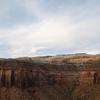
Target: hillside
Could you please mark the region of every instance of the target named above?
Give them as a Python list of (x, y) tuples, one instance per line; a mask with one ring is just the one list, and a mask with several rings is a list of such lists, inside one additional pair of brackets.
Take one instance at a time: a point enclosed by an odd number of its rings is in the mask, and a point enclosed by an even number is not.
[(78, 53), (80, 54), (74, 54), (62, 55), (54, 56), (34, 57), (24, 57), (13, 59), (0, 59), (0, 100), (100, 100), (100, 55), (91, 55), (83, 53)]

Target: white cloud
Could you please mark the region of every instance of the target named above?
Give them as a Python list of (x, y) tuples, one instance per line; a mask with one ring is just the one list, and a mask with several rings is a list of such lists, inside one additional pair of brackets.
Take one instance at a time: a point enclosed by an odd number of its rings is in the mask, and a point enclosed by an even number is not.
[[(54, 17), (50, 17), (49, 19), (49, 17), (46, 19), (44, 19), (40, 22), (36, 24), (33, 24), (29, 26), (19, 26), (16, 28), (9, 30), (5, 30), (0, 32), (1, 36), (1, 39), (6, 40), (7, 43), (10, 47), (12, 51), (11, 50), (13, 57), (15, 53), (18, 57), (21, 52), (22, 54), (22, 55), (28, 52), (28, 55), (30, 55), (34, 56), (35, 52), (36, 54), (39, 49), (40, 49), (40, 50), (48, 47), (55, 46), (62, 44), (66, 41), (66, 35), (68, 38), (69, 34), (68, 34), (70, 30), (69, 31), (68, 26), (64, 21), (63, 17), (58, 18)], [(66, 24), (66, 28), (65, 26)], [(67, 40), (68, 42), (68, 39)], [(35, 49), (32, 49), (33, 48)]]
[[(61, 10), (54, 14), (55, 13), (50, 13), (45, 11), (37, 0), (22, 0), (22, 2), (24, 1), (25, 3), (20, 3), (21, 6), (25, 8), (25, 10), (26, 10), (33, 15), (35, 14), (39, 19), (36, 23), (33, 22), (27, 25), (19, 25), (19, 24), (11, 28), (7, 29), (0, 29), (0, 41), (2, 41), (2, 45), (0, 47), (1, 49), (3, 44), (7, 44), (3, 46), (7, 46), (10, 48), (9, 49), (5, 50), (6, 57), (10, 57), (29, 56), (34, 56), (39, 55), (39, 52), (48, 48), (55, 48), (57, 49), (62, 48), (60, 49), (65, 48), (67, 53), (67, 49), (66, 48), (71, 49), (71, 52), (88, 52), (93, 53), (98, 52), (99, 54), (100, 46), (100, 41), (99, 36), (100, 38), (100, 32), (99, 28), (100, 24), (100, 20), (99, 18), (100, 16), (98, 6), (93, 8), (89, 7), (88, 9), (83, 6), (82, 5), (81, 10), (77, 7), (76, 7), (72, 9), (71, 10), (66, 8), (65, 11), (64, 9), (62, 14), (61, 11)], [(6, 54), (7, 50), (8, 50), (9, 54), (10, 55)], [(5, 57), (4, 53), (0, 56)], [(92, 12), (91, 10), (92, 8)]]

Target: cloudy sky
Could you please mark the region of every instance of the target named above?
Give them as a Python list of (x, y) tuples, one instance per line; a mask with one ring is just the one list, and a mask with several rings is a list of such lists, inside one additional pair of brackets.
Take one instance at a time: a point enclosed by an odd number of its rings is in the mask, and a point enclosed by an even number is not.
[(95, 54), (96, 53), (100, 53), (100, 0), (0, 0), (0, 57), (13, 57), (30, 56), (51, 55), (61, 54), (74, 53), (82, 52)]

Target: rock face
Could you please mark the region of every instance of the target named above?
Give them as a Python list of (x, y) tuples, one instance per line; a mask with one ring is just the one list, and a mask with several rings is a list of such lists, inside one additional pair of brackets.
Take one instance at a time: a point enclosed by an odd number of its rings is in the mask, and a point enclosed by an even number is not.
[(79, 81), (80, 79), (80, 84), (84, 84), (82, 83), (87, 84), (93, 84), (91, 85), (95, 84), (93, 85), (97, 84), (100, 84), (100, 72), (96, 71), (84, 71), (80, 73), (80, 77)]
[[(100, 85), (100, 56), (98, 55), (93, 55), (81, 54), (77, 54), (75, 55), (69, 55), (57, 56), (53, 57), (51, 56), (45, 57), (27, 58), (7, 59), (0, 59), (0, 100), (89, 100), (84, 91), (79, 95), (77, 91), (81, 91), (85, 89), (85, 90), (89, 91), (91, 88), (92, 87), (93, 88)], [(86, 89), (88, 88), (86, 87), (90, 87), (90, 89)], [(90, 99), (93, 100), (98, 100), (96, 99)], [(16, 98), (12, 97), (15, 96)], [(82, 96), (83, 94), (84, 96), (84, 97)], [(97, 96), (93, 97), (94, 98)]]
[(59, 73), (61, 72), (52, 72), (52, 73), (48, 71), (48, 72), (43, 71), (45, 72), (30, 70), (15, 70), (11, 69), (13, 70), (7, 69), (1, 69), (0, 72), (0, 87), (4, 87), (9, 88), (14, 87), (12, 86), (19, 88), (26, 88), (38, 86), (50, 85), (61, 84), (61, 83), (64, 84), (68, 84), (68, 82), (76, 81), (76, 84), (100, 84), (100, 73), (96, 71), (83, 71), (79, 73), (73, 71), (69, 72), (64, 73), (66, 72)]
[[(12, 86), (19, 88), (26, 88), (38, 86), (50, 85), (54, 85), (65, 81), (66, 83), (72, 81), (72, 80), (76, 80), (78, 77), (77, 73), (76, 76), (74, 73), (76, 72), (65, 73), (55, 72), (51, 72), (47, 71), (49, 72), (43, 71), (45, 72), (41, 71), (27, 70), (23, 69), (25, 70), (19, 69), (20, 70), (15, 69), (17, 70), (9, 69), (1, 69), (0, 72), (0, 87), (4, 87), (9, 88), (14, 87)], [(70, 79), (71, 77), (71, 81)]]

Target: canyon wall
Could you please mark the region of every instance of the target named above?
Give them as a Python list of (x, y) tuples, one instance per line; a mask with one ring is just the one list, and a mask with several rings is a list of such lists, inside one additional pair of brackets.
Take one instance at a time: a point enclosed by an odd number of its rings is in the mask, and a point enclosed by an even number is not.
[(54, 71), (55, 72), (47, 71), (41, 71), (21, 69), (17, 70), (13, 69), (0, 69), (0, 87), (4, 87), (9, 88), (14, 87), (23, 88), (27, 88), (31, 87), (40, 86), (60, 84), (65, 85), (71, 83), (69, 82), (74, 82), (76, 85), (81, 84), (100, 84), (100, 72), (98, 71), (87, 71), (73, 72), (75, 71), (67, 72), (68, 71), (64, 72)]
[[(66, 56), (46, 57), (27, 58), (7, 59), (0, 59), (0, 100), (99, 100), (100, 98), (99, 99), (100, 81), (100, 58), (99, 56), (95, 56), (85, 55), (81, 54), (83, 55), (71, 55)], [(93, 98), (92, 96), (93, 94)]]

